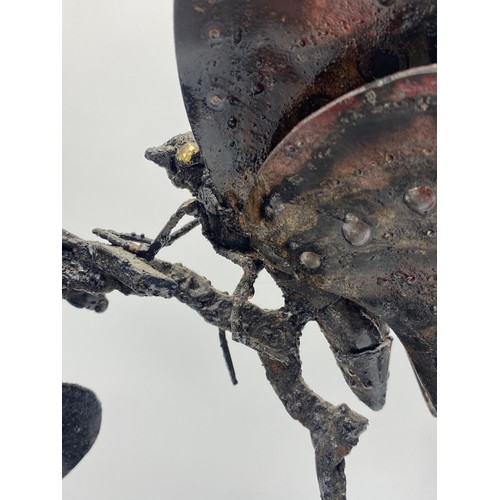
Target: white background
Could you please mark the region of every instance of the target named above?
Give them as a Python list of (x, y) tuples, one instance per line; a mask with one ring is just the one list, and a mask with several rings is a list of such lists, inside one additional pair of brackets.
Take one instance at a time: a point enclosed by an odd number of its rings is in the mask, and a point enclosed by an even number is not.
[[(231, 386), (218, 343), (217, 331), (176, 300), (128, 297), (112, 293), (108, 310), (102, 315), (63, 305), (63, 380), (94, 389), (104, 406), (101, 433), (89, 454), (63, 481), (64, 500), (167, 500), (218, 499), (301, 500), (319, 498), (313, 451), (307, 431), (289, 417), (266, 379), (256, 353), (246, 347), (230, 342), (239, 384)], [(64, 0), (63, 5), (63, 227), (81, 237), (95, 240), (91, 228), (101, 227), (155, 235), (178, 206), (190, 193), (174, 189), (164, 171), (144, 159), (143, 151), (189, 129), (178, 84), (174, 54), (171, 1), (95, 0)], [(304, 332), (301, 349), (305, 379), (321, 396), (335, 404), (343, 402), (370, 419), (370, 425), (347, 460), (348, 500), (432, 500), (436, 498), (436, 420), (429, 414), (401, 344), (394, 340), (386, 407), (376, 414), (359, 402), (347, 387), (324, 338), (315, 325), (309, 325)], [(220, 290), (233, 291), (241, 273), (237, 267), (216, 254), (197, 229), (159, 254), (166, 261), (181, 262), (210, 279)], [(254, 302), (265, 307), (280, 307), (280, 293), (267, 275), (258, 279)]]

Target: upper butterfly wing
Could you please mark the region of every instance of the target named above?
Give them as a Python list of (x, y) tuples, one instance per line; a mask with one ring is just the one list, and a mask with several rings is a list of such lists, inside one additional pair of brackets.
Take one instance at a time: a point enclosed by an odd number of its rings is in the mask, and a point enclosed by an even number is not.
[(224, 204), (238, 206), (241, 199), (245, 199), (253, 184), (254, 175), (273, 148), (300, 120), (332, 100), (370, 81), (404, 69), (435, 62), (436, 34), (436, 0), (399, 0), (393, 3), (374, 0), (293, 0), (176, 0), (174, 11), (176, 56), (184, 101), (194, 135), (198, 142), (214, 186)]
[(281, 285), (286, 287), (287, 275), (291, 283), (302, 283), (304, 295), (314, 294), (314, 290), (331, 292), (358, 304), (388, 324), (404, 344), (431, 410), (436, 407), (436, 66), (431, 66), (408, 71), (379, 80), (348, 94), (319, 110), (299, 124), (275, 149), (258, 172), (256, 185), (245, 202), (243, 225), (271, 273), (280, 276)]

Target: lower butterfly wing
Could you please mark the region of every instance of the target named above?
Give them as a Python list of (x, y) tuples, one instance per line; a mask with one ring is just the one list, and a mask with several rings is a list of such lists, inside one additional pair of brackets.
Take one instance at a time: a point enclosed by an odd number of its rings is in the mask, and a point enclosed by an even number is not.
[(347, 383), (356, 396), (370, 408), (375, 411), (382, 409), (385, 403), (388, 378), (389, 374), (389, 364), (392, 342), (389, 327), (368, 311), (355, 302), (340, 297), (329, 305), (318, 311), (316, 319), (335, 356), (337, 362)]
[(257, 184), (246, 201), (244, 212), (244, 226), (269, 269), (302, 283), (306, 294), (324, 290), (352, 301), (389, 325), (405, 346), (431, 411), (436, 407), (436, 66), (429, 66), (406, 71), (381, 79), (348, 94), (317, 111), (304, 120), (275, 148), (258, 173)]
[(389, 362), (392, 344), (389, 327), (380, 319), (357, 303), (325, 290), (316, 288), (312, 291), (309, 285), (286, 273), (276, 272), (275, 268), (268, 266), (273, 278), (284, 293), (286, 303), (298, 305), (309, 312), (314, 311), (314, 317), (326, 339), (340, 368), (346, 382), (356, 396), (371, 409), (375, 411), (382, 409), (385, 403), (389, 370)]

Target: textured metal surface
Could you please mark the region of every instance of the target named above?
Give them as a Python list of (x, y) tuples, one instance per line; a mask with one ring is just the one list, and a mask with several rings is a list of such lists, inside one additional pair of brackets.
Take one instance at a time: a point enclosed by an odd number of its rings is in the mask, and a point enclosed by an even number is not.
[(301, 301), (316, 312), (316, 317), (351, 389), (374, 410), (384, 406), (390, 349), (389, 324), (405, 345), (432, 413), (436, 408), (436, 339), (435, 300), (436, 272), (435, 67), (425, 66), (436, 60), (436, 5), (428, 0), (375, 1), (361, 0), (355, 2), (304, 0), (291, 4), (284, 1), (190, 1), (175, 2), (175, 35), (179, 74), (186, 108), (202, 157), (197, 169), (175, 167), (175, 178), (185, 178), (191, 170), (199, 172), (196, 182), (187, 185), (200, 203), (199, 215), (205, 235), (218, 251), (237, 251), (265, 264), (290, 301)]
[(93, 445), (99, 433), (101, 422), (102, 412), (101, 405), (95, 394), (90, 390), (84, 387), (74, 384), (62, 383), (62, 476), (65, 477), (83, 458), (88, 452)]
[(436, 407), (436, 67), (430, 66), (387, 77), (355, 91), (326, 106), (300, 123), (275, 149), (257, 174), (256, 185), (244, 205), (242, 216), (243, 226), (266, 265), (284, 287), (290, 286), (305, 297), (326, 290), (358, 304), (390, 326), (405, 345), (431, 410)]
[(436, 24), (436, 6), (433, 0), (403, 0), (391, 2), (372, 0), (300, 0), (294, 1), (270, 0), (184, 0), (175, 2), (175, 36), (179, 75), (188, 116), (217, 193), (223, 202), (235, 205), (251, 188), (254, 174), (274, 147), (300, 120), (332, 100), (366, 83), (398, 71), (435, 62)]

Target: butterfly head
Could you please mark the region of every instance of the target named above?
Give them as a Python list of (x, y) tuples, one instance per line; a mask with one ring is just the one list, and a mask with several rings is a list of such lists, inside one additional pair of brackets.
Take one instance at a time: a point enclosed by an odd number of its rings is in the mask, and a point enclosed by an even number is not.
[(164, 168), (173, 184), (177, 187), (189, 189), (195, 195), (201, 185), (205, 166), (201, 156), (199, 147), (191, 132), (178, 135), (158, 147), (153, 147), (146, 150), (145, 157), (159, 166)]

